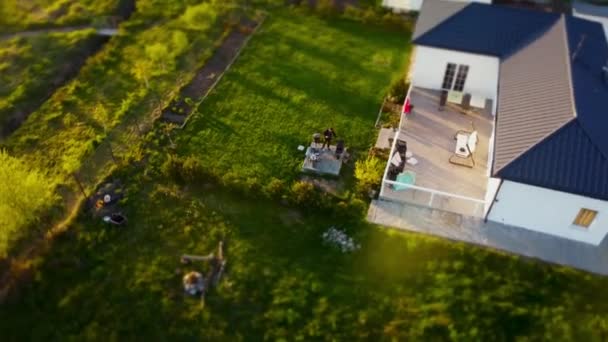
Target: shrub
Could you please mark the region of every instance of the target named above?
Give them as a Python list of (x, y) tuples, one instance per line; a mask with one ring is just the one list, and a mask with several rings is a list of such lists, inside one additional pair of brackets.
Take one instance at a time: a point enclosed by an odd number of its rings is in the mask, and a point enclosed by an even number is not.
[(317, 206), (319, 198), (317, 191), (313, 184), (306, 182), (302, 181), (298, 181), (292, 184), (288, 198), (291, 203), (298, 206), (304, 207), (308, 207)]
[(360, 199), (356, 198), (352, 198), (349, 200), (342, 200), (337, 203), (334, 208), (335, 216), (336, 220), (345, 223), (356, 222), (362, 219), (366, 211), (367, 205), (365, 202)]
[(180, 171), (183, 165), (183, 161), (175, 155), (169, 154), (161, 166), (160, 170), (162, 175), (165, 177), (177, 180), (180, 178)]
[(363, 12), (361, 17), (364, 23), (371, 24), (369, 23), (374, 23), (379, 21), (379, 17), (376, 12), (373, 8), (370, 7), (363, 11)]
[(54, 205), (57, 198), (53, 191), (53, 186), (49, 182), (47, 177), (41, 172), (33, 169), (22, 160), (11, 156), (4, 151), (0, 150), (0, 259), (5, 256), (12, 244), (26, 233), (24, 230), (27, 226), (37, 222), (42, 214), (48, 210)]
[(179, 171), (180, 178), (185, 182), (192, 183), (203, 180), (204, 174), (202, 165), (199, 160), (192, 156), (188, 156), (183, 162)]
[(264, 187), (263, 191), (265, 195), (269, 198), (273, 199), (277, 199), (281, 197), (285, 191), (285, 182), (282, 180), (273, 177), (268, 184)]
[(406, 95), (407, 97), (407, 92), (409, 88), (409, 83), (405, 81), (404, 77), (399, 77), (393, 81), (390, 87), (389, 92), (389, 98), (392, 102), (400, 104), (404, 102)]
[(334, 15), (338, 13), (338, 10), (334, 0), (317, 0), (316, 9), (315, 7), (316, 12), (320, 14), (321, 16), (328, 17)]
[(262, 189), (261, 188), (260, 182), (259, 178), (255, 177), (248, 177), (242, 181), (242, 186), (240, 190), (245, 194), (254, 196), (260, 193)]
[(389, 28), (404, 28), (406, 23), (406, 21), (398, 14), (392, 12), (388, 12), (382, 16), (382, 21), (385, 26)]
[(379, 188), (384, 169), (384, 162), (380, 158), (374, 157), (369, 157), (366, 159), (357, 161), (355, 165), (355, 177), (357, 180), (357, 191), (360, 195), (365, 196), (372, 190), (376, 190)]
[(372, 147), (369, 151), (368, 157), (374, 157), (382, 160), (387, 162), (388, 158), (390, 152), (390, 148), (384, 148)]
[(182, 21), (186, 24), (187, 28), (195, 30), (199, 30), (203, 31), (206, 30), (213, 25), (217, 20), (219, 16), (219, 12), (217, 7), (210, 3), (206, 2), (193, 6), (189, 6), (185, 11), (181, 18)]
[(236, 173), (234, 172), (225, 172), (221, 177), (221, 182), (223, 186), (230, 188), (239, 189), (242, 185), (242, 177)]
[(290, 6), (297, 12), (295, 13), (311, 13), (311, 10), (315, 8), (313, 6), (311, 9), (311, 3), (310, 5), (309, 1), (302, 0)]
[(204, 170), (204, 168), (198, 159), (192, 156), (189, 156), (185, 158), (181, 158), (173, 154), (169, 154), (166, 160), (161, 166), (161, 174), (166, 177), (172, 178), (173, 180), (186, 182), (187, 183), (195, 183), (209, 180), (210, 176), (209, 173)]
[(349, 4), (350, 5), (346, 5), (343, 14), (344, 17), (349, 19), (356, 20), (360, 20), (363, 14), (362, 10), (356, 7)]

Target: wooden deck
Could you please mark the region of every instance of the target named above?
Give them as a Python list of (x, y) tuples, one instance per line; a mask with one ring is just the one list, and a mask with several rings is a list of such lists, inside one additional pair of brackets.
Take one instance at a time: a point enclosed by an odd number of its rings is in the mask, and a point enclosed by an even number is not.
[[(413, 88), (410, 96), (411, 102), (414, 107), (412, 113), (402, 120), (398, 139), (407, 141), (407, 148), (418, 162), (416, 165), (406, 165), (404, 169), (414, 171), (416, 175), (416, 186), (481, 200), (485, 197), (488, 178), (488, 165), (489, 143), (493, 128), (493, 117), (483, 110), (465, 113), (458, 106), (451, 104), (445, 107), (443, 111), (438, 111), (439, 92), (420, 88)], [(472, 124), (478, 133), (479, 140), (474, 154), (475, 164), (473, 168), (451, 164), (449, 160), (455, 149), (455, 133), (460, 130), (473, 131)], [(419, 196), (413, 201), (424, 205), (431, 201), (430, 194), (411, 190), (394, 191), (385, 185), (384, 194), (388, 198), (412, 202), (414, 196)]]

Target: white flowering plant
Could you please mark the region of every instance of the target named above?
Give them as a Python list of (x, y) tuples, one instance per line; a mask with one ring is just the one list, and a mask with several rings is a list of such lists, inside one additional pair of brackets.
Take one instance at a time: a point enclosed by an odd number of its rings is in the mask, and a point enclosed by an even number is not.
[(348, 236), (345, 231), (339, 229), (333, 226), (326, 231), (322, 234), (323, 241), (327, 244), (332, 245), (338, 248), (341, 252), (345, 253), (352, 252), (361, 248), (360, 244), (356, 244), (353, 238)]

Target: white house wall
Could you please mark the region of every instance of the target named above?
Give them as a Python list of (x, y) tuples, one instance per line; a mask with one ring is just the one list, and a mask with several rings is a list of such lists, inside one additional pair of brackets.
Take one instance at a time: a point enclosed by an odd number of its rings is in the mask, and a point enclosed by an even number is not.
[(488, 210), (490, 210), (493, 201), (500, 186), (501, 179), (489, 177), (486, 190), (486, 194), (484, 199), (486, 204), (485, 203), (484, 212), (484, 217), (488, 214)]
[(416, 57), (413, 66), (412, 83), (419, 87), (440, 90), (441, 88), (447, 63), (465, 64), (469, 66), (469, 70), (463, 92), (485, 97), (487, 99), (492, 99), (494, 106), (493, 110), (495, 115), (499, 69), (499, 59), (496, 57), (486, 56), (456, 51), (423, 46), (416, 46)]
[[(392, 9), (396, 11), (417, 11), (421, 8), (423, 0), (383, 0), (383, 6)], [(456, 2), (477, 2), (490, 4), (492, 0), (450, 0)]]
[(383, 6), (398, 11), (417, 11), (421, 8), (423, 0), (383, 0)]
[[(604, 201), (528, 185), (504, 180), (501, 185), (495, 202), (490, 211), (488, 218), (490, 220), (579, 241), (596, 245), (600, 244), (608, 231), (608, 201)], [(581, 207), (599, 212), (589, 228), (585, 229), (572, 225)]]

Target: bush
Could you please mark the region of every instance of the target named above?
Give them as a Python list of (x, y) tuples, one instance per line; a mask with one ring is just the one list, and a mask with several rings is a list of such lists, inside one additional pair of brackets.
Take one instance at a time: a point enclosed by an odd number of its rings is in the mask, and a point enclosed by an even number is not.
[(363, 218), (366, 211), (367, 205), (365, 202), (360, 199), (354, 198), (349, 198), (351, 199), (338, 200), (336, 204), (332, 208), (334, 213), (333, 218), (337, 221), (346, 224), (354, 223), (359, 221)]
[(221, 184), (226, 187), (236, 189), (240, 189), (242, 185), (243, 181), (241, 176), (235, 172), (225, 172), (221, 177)]
[(161, 166), (160, 171), (161, 169), (161, 174), (165, 177), (170, 178), (177, 181), (180, 177), (180, 171), (183, 165), (183, 161), (178, 157), (172, 154), (169, 154)]
[(349, 19), (356, 20), (360, 20), (362, 16), (362, 11), (358, 8), (349, 4), (350, 5), (346, 5), (343, 14), (344, 17)]
[(241, 192), (248, 195), (252, 195), (254, 196), (260, 194), (262, 190), (262, 188), (260, 184), (260, 179), (256, 177), (248, 177), (242, 181), (242, 186), (240, 189)]
[(193, 6), (189, 6), (185, 11), (181, 18), (182, 21), (186, 24), (187, 28), (195, 30), (199, 30), (203, 31), (214, 25), (217, 20), (219, 16), (219, 12), (217, 7), (210, 3), (206, 2)]
[(404, 80), (403, 76), (394, 80), (391, 85), (389, 90), (389, 94), (388, 96), (391, 102), (398, 103), (400, 104), (404, 102), (407, 95), (407, 91), (409, 90), (409, 83)]
[(188, 156), (183, 162), (179, 171), (180, 178), (184, 181), (190, 183), (194, 183), (198, 181), (203, 181), (205, 177), (202, 165), (199, 160), (192, 156)]
[(315, 7), (316, 12), (320, 14), (321, 16), (328, 17), (334, 15), (338, 13), (338, 10), (334, 0), (317, 0), (316, 9)]
[(210, 176), (204, 169), (204, 168), (198, 159), (192, 156), (189, 156), (185, 158), (181, 158), (170, 153), (161, 167), (161, 174), (166, 177), (170, 178), (177, 181), (182, 181), (188, 183), (192, 183), (203, 182), (209, 180)]
[(367, 196), (371, 190), (378, 190), (381, 182), (385, 165), (382, 159), (375, 157), (369, 157), (365, 160), (360, 160), (355, 163), (355, 177), (357, 180), (357, 192), (362, 196)]
[(398, 14), (392, 12), (388, 12), (382, 16), (382, 21), (385, 26), (389, 28), (401, 28), (405, 27), (405, 25), (406, 21)]
[(390, 148), (384, 148), (372, 147), (369, 151), (368, 157), (374, 157), (378, 159), (380, 159), (384, 161), (388, 161), (388, 157), (390, 152)]
[(307, 182), (301, 181), (296, 181), (291, 187), (288, 197), (290, 203), (302, 207), (308, 207), (317, 206), (319, 202), (319, 197), (316, 189), (313, 184)]
[(0, 150), (0, 259), (4, 257), (15, 241), (29, 233), (24, 231), (28, 226), (38, 222), (41, 215), (51, 208), (57, 200), (53, 187), (49, 182), (45, 174), (32, 168), (21, 159), (10, 156), (6, 151)]
[(263, 191), (265, 195), (269, 198), (273, 199), (277, 199), (281, 197), (285, 191), (285, 182), (282, 180), (273, 177), (268, 184), (264, 187)]
[(364, 23), (369, 24), (373, 23), (377, 23), (380, 19), (376, 11), (372, 8), (370, 7), (363, 11), (363, 12), (361, 17)]

